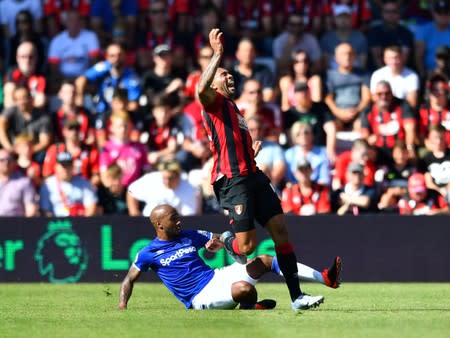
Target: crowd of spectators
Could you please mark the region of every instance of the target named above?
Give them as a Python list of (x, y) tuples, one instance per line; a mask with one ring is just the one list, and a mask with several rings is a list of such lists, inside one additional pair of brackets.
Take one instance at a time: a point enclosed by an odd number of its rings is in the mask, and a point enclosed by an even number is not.
[(225, 66), (234, 76), (237, 95), (236, 104), (245, 118), (252, 138), (262, 140), (262, 150), (256, 158), (259, 168), (266, 173), (280, 197), (284, 211), (294, 215), (385, 213), (428, 215), (450, 212), (450, 0), (411, 1), (397, 0), (78, 0), (0, 0), (0, 216), (89, 216), (105, 214), (147, 215), (155, 204), (170, 203), (183, 215), (221, 213), (210, 184), (211, 157), (195, 86), (213, 54), (208, 44), (208, 32), (217, 26), (225, 32)]

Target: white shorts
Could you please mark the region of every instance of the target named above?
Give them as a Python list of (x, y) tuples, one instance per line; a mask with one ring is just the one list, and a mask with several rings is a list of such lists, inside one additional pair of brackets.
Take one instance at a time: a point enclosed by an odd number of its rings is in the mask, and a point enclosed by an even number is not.
[(213, 309), (231, 309), (235, 308), (237, 304), (232, 297), (232, 284), (239, 281), (244, 281), (254, 285), (258, 282), (248, 275), (245, 264), (234, 263), (234, 264), (219, 269), (215, 269), (215, 274), (211, 281), (204, 287), (202, 291), (193, 298), (192, 303), (192, 308), (196, 310)]

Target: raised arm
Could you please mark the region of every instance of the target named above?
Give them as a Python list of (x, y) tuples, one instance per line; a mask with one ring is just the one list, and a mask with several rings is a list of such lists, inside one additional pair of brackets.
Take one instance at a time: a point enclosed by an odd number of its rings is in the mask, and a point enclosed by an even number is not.
[(219, 66), (222, 58), (223, 52), (223, 45), (222, 41), (223, 37), (223, 33), (218, 29), (212, 29), (209, 34), (209, 38), (210, 44), (214, 52), (213, 56), (209, 63), (207, 67), (202, 74), (199, 81), (198, 88), (198, 94), (200, 101), (204, 106), (207, 105), (213, 101), (216, 94), (216, 91), (211, 87), (214, 77)]
[(134, 265), (132, 265), (129, 270), (121, 285), (121, 287), (119, 297), (119, 303), (118, 307), (123, 310), (127, 309), (127, 305), (128, 301), (131, 297), (134, 284), (135, 281), (139, 278), (141, 271), (137, 269)]

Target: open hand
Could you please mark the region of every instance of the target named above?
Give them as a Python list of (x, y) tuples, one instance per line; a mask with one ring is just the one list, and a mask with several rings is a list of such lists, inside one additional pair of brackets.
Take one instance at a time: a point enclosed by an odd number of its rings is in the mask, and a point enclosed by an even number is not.
[(210, 31), (209, 35), (209, 39), (211, 47), (216, 54), (222, 54), (224, 49), (223, 46), (223, 32), (220, 31), (220, 29), (215, 28)]

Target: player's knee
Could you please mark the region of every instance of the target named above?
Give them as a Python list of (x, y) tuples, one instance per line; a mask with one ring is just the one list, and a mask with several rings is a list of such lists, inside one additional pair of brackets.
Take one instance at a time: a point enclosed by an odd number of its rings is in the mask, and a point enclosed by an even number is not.
[(251, 284), (247, 282), (243, 281), (241, 281), (233, 283), (232, 288), (232, 295), (233, 299), (237, 302), (244, 302), (249, 303), (256, 302), (257, 296), (257, 292), (255, 287)]

